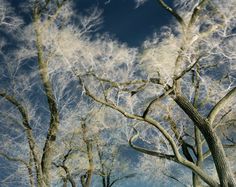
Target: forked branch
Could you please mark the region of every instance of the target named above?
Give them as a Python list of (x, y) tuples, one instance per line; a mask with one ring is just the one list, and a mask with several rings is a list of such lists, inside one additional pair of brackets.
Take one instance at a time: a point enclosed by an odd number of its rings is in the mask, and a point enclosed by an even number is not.
[(186, 25), (182, 17), (169, 6), (163, 1), (165, 0), (157, 0), (158, 3), (161, 4), (162, 8), (163, 7), (174, 16), (181, 25), (184, 29)]

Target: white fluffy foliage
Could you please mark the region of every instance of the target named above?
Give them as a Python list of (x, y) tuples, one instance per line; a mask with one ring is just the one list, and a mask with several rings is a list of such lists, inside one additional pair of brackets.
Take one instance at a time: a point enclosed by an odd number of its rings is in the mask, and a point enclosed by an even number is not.
[(137, 8), (141, 6), (147, 2), (149, 0), (134, 0), (136, 5), (136, 9)]
[(20, 25), (24, 23), (23, 22), (22, 19), (21, 19), (15, 15), (14, 10), (11, 6), (10, 3), (4, 0), (0, 0), (0, 29), (7, 28), (8, 32), (19, 28)]
[(180, 45), (180, 39), (174, 35), (170, 29), (166, 29), (159, 37), (158, 34), (154, 34), (154, 37), (144, 42), (144, 49), (140, 57), (143, 64), (143, 66), (148, 72), (149, 77), (159, 77), (170, 83), (174, 74), (175, 70), (175, 62), (178, 55), (178, 53)]
[[(164, 181), (168, 181), (168, 180), (163, 174), (163, 173), (167, 173), (169, 168), (170, 162), (167, 161), (162, 159), (158, 159), (158, 158), (143, 154), (140, 160), (137, 170), (141, 171), (144, 178), (148, 183), (149, 185), (153, 183), (159, 183), (159, 184)], [(147, 175), (147, 173), (152, 173), (151, 175)], [(157, 173), (157, 169), (158, 167), (158, 171)]]
[[(152, 186), (154, 183), (154, 185), (159, 184), (159, 186), (168, 186), (172, 185), (181, 186), (191, 186), (191, 174), (187, 173), (188, 171), (184, 168), (180, 166), (173, 165), (171, 162), (164, 159), (160, 159), (149, 155), (142, 155), (137, 170), (141, 171), (145, 181), (146, 181), (148, 185)], [(173, 178), (171, 180), (171, 176), (172, 177), (176, 178), (173, 181)], [(148, 176), (147, 173), (152, 173)]]
[[(54, 161), (59, 161), (72, 145), (76, 153), (71, 156), (68, 163), (73, 173), (86, 171), (88, 164), (85, 152), (85, 145), (82, 139), (81, 123), (83, 118), (91, 116), (86, 122), (89, 129), (87, 137), (94, 141), (98, 141), (107, 155), (125, 144), (132, 131), (127, 125), (135, 123), (122, 117), (115, 112), (101, 108), (86, 97), (80, 86), (76, 85), (76, 78), (71, 70), (74, 68), (78, 74), (94, 73), (99, 77), (120, 83), (136, 79), (148, 78), (160, 78), (170, 85), (176, 70), (176, 59), (179, 53), (181, 45), (185, 44), (183, 52), (184, 59), (179, 71), (184, 70), (186, 65), (192, 64), (196, 59), (197, 55), (204, 53), (204, 57), (200, 62), (201, 67), (215, 63), (227, 66), (224, 72), (220, 71), (219, 75), (213, 76), (206, 67), (200, 74), (201, 83), (200, 88), (200, 98), (204, 99), (209, 96), (208, 104), (216, 103), (235, 83), (234, 72), (236, 68), (235, 63), (235, 4), (233, 0), (222, 3), (216, 0), (212, 1), (225, 16), (221, 18), (214, 19), (215, 13), (207, 15), (201, 14), (197, 23), (190, 31), (187, 37), (182, 35), (179, 27), (176, 28), (178, 34), (168, 27), (163, 28), (160, 34), (155, 34), (144, 42), (141, 54), (135, 49), (112, 39), (108, 34), (91, 39), (89, 34), (97, 29), (101, 21), (101, 12), (96, 8), (87, 15), (78, 17), (80, 25), (75, 27), (69, 20), (73, 13), (71, 6), (65, 6), (54, 23), (47, 25), (46, 17), (50, 15), (45, 15), (40, 23), (44, 54), (44, 60), (49, 64), (49, 73), (59, 110), (61, 123), (58, 135)], [(21, 48), (15, 55), (16, 63), (12, 64), (13, 68), (9, 66), (11, 78), (20, 82), (13, 89), (18, 98), (24, 102), (30, 112), (30, 121), (39, 135), (36, 141), (42, 149), (45, 131), (41, 124), (46, 121), (38, 113), (34, 103), (30, 103), (31, 99), (23, 99), (35, 90), (34, 85), (40, 84), (38, 74), (34, 72), (29, 75), (24, 72), (22, 76), (19, 67), (27, 61), (29, 63), (37, 57), (35, 42), (35, 35), (32, 24), (25, 28), (21, 38), (23, 44)], [(129, 112), (141, 115), (147, 104), (164, 90), (154, 84), (146, 84), (144, 89), (132, 95), (126, 90), (122, 90), (124, 86), (110, 87), (90, 77), (85, 80), (86, 85), (98, 96), (104, 98), (103, 90), (112, 88), (107, 95), (109, 102), (124, 108)], [(172, 137), (179, 147), (179, 143), (169, 125), (162, 120), (168, 112), (174, 117), (182, 136), (187, 130), (191, 131), (192, 127), (185, 115), (167, 99), (160, 103), (156, 103), (148, 114), (158, 120)], [(171, 146), (158, 130), (154, 130), (145, 124), (139, 123), (137, 128), (140, 132), (140, 139), (146, 143), (165, 153), (172, 154)], [(157, 168), (164, 172), (171, 167), (171, 163), (145, 155), (140, 159), (139, 168), (146, 174), (146, 170), (151, 170), (153, 179), (162, 176), (156, 169)], [(2, 138), (6, 142), (2, 146), (3, 150), (7, 148), (17, 151), (12, 154), (26, 157), (22, 153), (27, 152), (27, 147), (19, 145), (14, 141), (20, 139), (23, 134), (20, 129), (13, 129), (21, 133), (15, 140), (8, 134)], [(179, 1), (176, 5), (184, 19), (189, 20), (191, 12), (198, 1)], [(190, 74), (183, 79), (182, 87), (187, 90), (184, 94), (189, 98), (193, 98), (193, 91), (189, 88), (192, 84)], [(60, 175), (66, 175), (59, 169), (52, 173), (56, 180), (60, 180)], [(232, 73), (229, 81), (222, 81), (223, 74), (227, 72)], [(17, 19), (13, 19), (8, 26), (19, 26)], [(14, 109), (7, 110), (8, 105), (1, 105), (8, 113), (15, 113)], [(0, 18), (5, 18), (6, 9), (2, 8), (2, 14)], [(203, 106), (202, 112), (205, 116), (208, 108)], [(136, 1), (138, 7), (147, 1)], [(44, 112), (48, 114), (48, 107), (42, 106)], [(100, 169), (98, 160), (96, 156), (96, 169)], [(19, 115), (8, 115), (7, 117), (15, 117), (20, 120)], [(137, 67), (137, 61), (141, 61), (142, 67)], [(10, 129), (11, 122), (9, 120), (8, 129)], [(121, 168), (118, 161), (117, 169)], [(56, 7), (50, 7), (51, 12)], [(62, 20), (66, 26), (60, 24)], [(139, 71), (143, 73), (136, 75)], [(168, 103), (169, 108), (165, 107)], [(24, 144), (27, 140), (23, 139)]]
[[(127, 165), (121, 160), (119, 160), (119, 150), (122, 145), (126, 144), (126, 141), (124, 141), (124, 135), (122, 133), (123, 125), (121, 121), (116, 119), (117, 115), (111, 116), (112, 112), (108, 109), (103, 107), (99, 109), (94, 108), (87, 112), (87, 119), (84, 121), (80, 121), (79, 115), (79, 111), (73, 110), (69, 112), (72, 112), (65, 117), (67, 118), (61, 121), (65, 126), (60, 128), (59, 138), (58, 142), (60, 142), (56, 151), (57, 155), (54, 160), (59, 163), (63, 159), (63, 155), (65, 155), (70, 148), (72, 151), (66, 162), (67, 166), (70, 170), (73, 175), (79, 175), (83, 174), (87, 171), (89, 163), (88, 162), (86, 148), (86, 144), (83, 139), (83, 131), (81, 127), (81, 123), (85, 123), (87, 130), (86, 135), (86, 139), (88, 139), (92, 142), (93, 148), (93, 157), (95, 173), (96, 175), (100, 175), (101, 169), (101, 165), (100, 160), (98, 157), (98, 151), (102, 152), (102, 161), (108, 172), (111, 168), (111, 172), (114, 173), (114, 176), (122, 176), (127, 172), (131, 172), (131, 168)], [(64, 171), (59, 168), (55, 170), (54, 174), (55, 176), (55, 181), (59, 179), (60, 174), (65, 175)], [(115, 156), (114, 164), (111, 158)], [(85, 110), (85, 105), (81, 109)], [(97, 145), (99, 146), (99, 150), (98, 150)]]

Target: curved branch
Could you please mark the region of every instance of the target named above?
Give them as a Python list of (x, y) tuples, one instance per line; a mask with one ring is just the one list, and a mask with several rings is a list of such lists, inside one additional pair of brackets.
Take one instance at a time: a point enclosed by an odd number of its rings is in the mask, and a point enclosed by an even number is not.
[(66, 174), (65, 181), (69, 180), (69, 183), (70, 181), (72, 187), (76, 187), (76, 183), (73, 178), (68, 167), (66, 166), (66, 162), (68, 158), (72, 153), (72, 149), (67, 150), (69, 151), (64, 155), (63, 161), (62, 159), (62, 164), (57, 164), (53, 162), (52, 164), (56, 166), (56, 167), (60, 167), (64, 170)]
[(173, 139), (169, 133), (155, 120), (149, 117), (146, 117), (144, 118), (141, 116), (129, 113), (124, 110), (120, 107), (115, 105), (111, 102), (107, 102), (98, 98), (89, 92), (89, 91), (86, 86), (84, 86), (86, 93), (86, 94), (97, 102), (109, 107), (119, 112), (125, 116), (125, 117), (136, 120), (141, 121), (142, 121), (146, 122), (150, 124), (159, 130), (164, 136), (167, 139), (171, 146), (176, 156), (180, 158), (181, 156), (178, 151), (177, 145), (175, 143)]
[(186, 69), (185, 69), (177, 75), (174, 77), (174, 81), (176, 81), (180, 79), (187, 73), (192, 70), (193, 67), (199, 62), (202, 57), (203, 56), (199, 56), (194, 63), (190, 64), (187, 68), (186, 66)]
[(186, 187), (189, 187), (186, 185), (180, 180), (174, 176), (168, 174), (163, 172), (163, 176), (164, 174), (165, 176), (170, 178), (176, 181)]
[(232, 144), (224, 144), (223, 147), (226, 148), (235, 148), (236, 147), (236, 143)]
[(86, 179), (84, 182), (83, 187), (89, 187), (91, 184), (93, 174), (94, 170), (94, 163), (93, 156), (94, 158), (93, 154), (92, 149), (93, 151), (93, 145), (91, 140), (87, 138), (87, 134), (88, 130), (86, 124), (84, 122), (81, 124), (83, 135), (83, 140), (86, 145), (86, 150), (88, 161), (88, 168), (86, 174), (83, 176), (87, 176), (83, 179), (87, 178)]
[(23, 121), (23, 125), (26, 129), (26, 133), (30, 150), (32, 154), (34, 162), (37, 178), (39, 184), (41, 185), (42, 183), (42, 173), (40, 163), (39, 154), (37, 150), (35, 140), (33, 135), (32, 130), (29, 124), (29, 122), (28, 115), (26, 110), (14, 97), (9, 95), (4, 92), (0, 92), (0, 96), (1, 96), (11, 103), (18, 109), (22, 116)]
[(204, 160), (210, 156), (211, 156), (211, 152), (212, 151), (208, 150), (203, 154), (203, 160)]
[[(169, 87), (169, 89), (168, 87), (166, 91), (165, 89), (165, 92), (156, 98), (151, 101), (145, 110), (143, 114), (144, 119), (145, 117), (148, 113), (151, 108), (152, 105), (161, 99), (170, 94), (174, 91), (174, 88), (173, 87)], [(195, 62), (190, 65), (184, 70), (174, 77), (174, 81), (176, 81), (180, 79), (187, 73), (198, 63), (202, 56), (199, 56)]]
[(11, 96), (4, 92), (0, 92), (0, 96), (4, 98), (12, 104), (18, 109), (21, 114), (23, 121), (23, 126), (27, 129), (31, 129), (30, 124), (29, 126), (29, 121), (27, 113), (24, 107), (12, 96)]
[(24, 160), (20, 158), (12, 157), (4, 153), (0, 152), (0, 156), (2, 156), (8, 160), (11, 161), (15, 162), (19, 162), (23, 164), (27, 168), (29, 177), (29, 180), (31, 187), (34, 187), (34, 179), (32, 171), (31, 165)]
[(148, 150), (134, 145), (131, 143), (134, 141), (138, 138), (139, 135), (136, 129), (135, 128), (136, 134), (129, 139), (129, 143), (131, 147), (140, 152), (161, 158), (170, 160), (183, 165), (189, 168), (198, 175), (208, 184), (211, 186), (219, 186), (219, 184), (208, 176), (204, 171), (193, 163), (185, 159), (181, 158), (182, 159), (178, 159), (173, 155), (167, 155), (163, 153), (160, 153)]
[(76, 187), (76, 183), (73, 178), (72, 175), (71, 175), (69, 170), (68, 167), (67, 168), (64, 164), (63, 166), (61, 166), (64, 170), (66, 173), (66, 177), (69, 181), (70, 182), (72, 187)]
[(102, 78), (97, 76), (97, 75), (92, 72), (89, 72), (83, 75), (83, 76), (87, 75), (91, 75), (92, 76), (98, 80), (103, 82), (110, 83), (113, 87), (117, 87), (118, 88), (120, 86), (127, 86), (135, 84), (145, 84), (149, 82), (146, 80), (133, 80), (125, 82), (116, 82), (109, 79)]
[(141, 147), (139, 146), (134, 145), (133, 142), (137, 140), (139, 136), (139, 132), (134, 128), (133, 128), (136, 134), (132, 136), (129, 140), (129, 145), (134, 149), (145, 154), (146, 154), (158, 157), (162, 159), (166, 159), (176, 162), (178, 162), (175, 156), (176, 155), (170, 155), (163, 153), (158, 152), (149, 150)]
[(197, 157), (196, 151), (195, 151), (194, 147), (185, 141), (181, 135), (177, 127), (177, 125), (176, 123), (169, 114), (166, 119), (169, 123), (171, 126), (171, 128), (175, 135), (176, 139), (180, 142), (182, 150), (182, 151), (184, 155), (189, 161), (194, 163), (194, 160), (188, 149), (189, 147), (193, 152), (196, 157)]
[(159, 101), (163, 98), (170, 94), (172, 91), (173, 93), (173, 88), (170, 88), (170, 89), (166, 91), (156, 98), (151, 101), (148, 105), (144, 112), (143, 113), (142, 117), (145, 118), (151, 108), (151, 106), (155, 103)]
[(20, 162), (26, 166), (27, 167), (29, 167), (29, 164), (24, 160), (20, 158), (18, 158), (12, 157), (4, 153), (0, 152), (0, 156), (2, 156), (7, 159), (7, 160), (16, 162)]
[(217, 103), (216, 104), (212, 109), (208, 115), (208, 117), (207, 117), (211, 125), (213, 123), (217, 115), (222, 108), (229, 103), (231, 99), (236, 97), (236, 87), (235, 87), (231, 90)]
[(118, 178), (111, 182), (111, 184), (107, 187), (112, 187), (115, 183), (121, 180), (127, 179), (130, 178), (135, 177), (136, 173), (131, 173), (133, 174), (126, 175)]
[(191, 27), (195, 22), (199, 14), (203, 7), (207, 2), (209, 0), (201, 0), (198, 4), (194, 9), (189, 23), (188, 26), (189, 27)]
[(201, 168), (198, 167), (194, 164), (183, 158), (178, 151), (177, 145), (175, 143), (173, 139), (167, 131), (155, 120), (149, 117), (142, 118), (144, 117), (136, 115), (135, 114), (131, 114), (125, 111), (121, 108), (117, 106), (110, 102), (107, 102), (98, 98), (89, 92), (89, 91), (85, 85), (83, 85), (83, 83), (79, 76), (77, 74), (77, 76), (79, 79), (85, 90), (86, 94), (97, 102), (113, 109), (119, 112), (128, 118), (140, 121), (144, 121), (158, 129), (168, 141), (170, 144), (177, 159), (179, 163), (189, 168), (194, 172), (200, 176), (205, 182), (211, 186), (219, 186), (218, 182), (208, 176), (208, 174), (204, 172)]

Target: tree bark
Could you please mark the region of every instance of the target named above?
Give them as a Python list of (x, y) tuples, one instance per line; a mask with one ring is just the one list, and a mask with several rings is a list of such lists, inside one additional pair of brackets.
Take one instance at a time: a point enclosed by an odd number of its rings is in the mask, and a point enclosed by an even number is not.
[(46, 186), (50, 186), (51, 180), (50, 172), (52, 164), (53, 152), (55, 145), (56, 136), (58, 131), (59, 121), (59, 113), (57, 109), (56, 99), (55, 98), (51, 84), (49, 80), (48, 67), (47, 62), (44, 62), (43, 55), (43, 47), (42, 40), (40, 32), (41, 32), (39, 25), (40, 25), (40, 16), (37, 10), (35, 10), (34, 15), (34, 27), (36, 35), (36, 45), (38, 56), (38, 63), (40, 76), (42, 81), (45, 92), (47, 99), (50, 112), (50, 123), (49, 128), (47, 134), (46, 141), (43, 149), (43, 153), (41, 163), (42, 170), (44, 181), (46, 185)]
[[(194, 129), (195, 133), (195, 142), (197, 150), (196, 151), (197, 155), (197, 159), (196, 164), (198, 167), (202, 168), (203, 158), (202, 146), (201, 139), (201, 135), (199, 130), (195, 125)], [(202, 186), (201, 184), (201, 180), (199, 176), (194, 173), (193, 174), (193, 187), (198, 187)]]
[(92, 178), (94, 167), (93, 159), (92, 148), (92, 143), (89, 141), (87, 144), (87, 151), (88, 155), (89, 167), (87, 173), (86, 187), (89, 187), (91, 184)]
[(11, 103), (18, 109), (21, 114), (23, 122), (22, 122), (25, 129), (26, 135), (28, 142), (30, 150), (34, 163), (36, 174), (37, 184), (38, 186), (42, 186), (44, 185), (42, 173), (40, 162), (39, 155), (35, 141), (31, 127), (30, 127), (28, 114), (26, 110), (21, 103), (20, 103), (12, 96), (5, 94), (7, 93), (1, 92), (0, 91), (0, 96), (4, 97), (7, 100)]
[[(196, 165), (201, 168), (203, 168), (202, 166), (203, 162), (204, 158), (203, 160), (202, 142), (201, 133), (197, 126), (195, 124), (194, 129), (195, 144), (196, 148), (196, 156), (197, 160), (196, 161)], [(200, 68), (199, 64), (196, 64), (196, 69), (197, 73), (195, 72), (193, 73), (192, 82), (194, 84), (195, 90), (193, 101), (193, 105), (197, 110), (198, 106), (199, 97), (200, 79)], [(193, 174), (193, 187), (201, 187), (201, 180), (199, 176), (194, 173)]]
[(83, 139), (84, 143), (85, 141), (87, 154), (88, 159), (88, 163), (89, 163), (87, 171), (85, 177), (86, 175), (86, 179), (83, 183), (83, 187), (89, 187), (91, 185), (92, 177), (94, 169), (93, 154), (92, 149), (93, 151), (92, 144), (91, 140), (90, 140), (86, 137), (87, 135), (87, 128), (85, 123), (82, 123)]
[(66, 180), (70, 180), (68, 181), (70, 182), (72, 187), (76, 187), (76, 183), (71, 175), (70, 170), (69, 172), (68, 166), (67, 168), (64, 164), (64, 166), (60, 166), (65, 170), (66, 174)]
[(211, 126), (209, 122), (203, 118), (190, 102), (185, 97), (181, 95), (177, 95), (174, 99), (175, 101), (183, 110), (192, 120), (194, 123), (199, 129), (203, 135), (207, 143), (212, 154), (213, 159), (215, 164), (218, 176), (220, 181), (220, 185), (223, 187), (232, 187), (236, 186), (235, 180), (225, 154), (221, 141), (214, 130)]

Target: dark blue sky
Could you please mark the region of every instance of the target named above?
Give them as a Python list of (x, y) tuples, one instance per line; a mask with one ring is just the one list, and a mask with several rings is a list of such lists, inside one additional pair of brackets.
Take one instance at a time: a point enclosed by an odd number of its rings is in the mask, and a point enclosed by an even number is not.
[[(83, 13), (88, 9), (94, 6), (98, 6), (103, 12), (102, 16), (103, 18), (103, 23), (101, 29), (97, 32), (104, 33), (109, 33), (113, 37), (118, 40), (126, 43), (130, 46), (138, 47), (148, 36), (151, 36), (154, 31), (158, 31), (162, 25), (167, 25), (170, 21), (171, 17), (169, 13), (165, 10), (154, 0), (149, 0), (142, 6), (135, 8), (135, 4), (134, 0), (110, 0), (110, 3), (105, 3), (109, 0), (74, 0), (78, 9), (78, 13)], [(21, 12), (21, 9), (18, 5), (26, 0), (9, 0), (16, 9), (17, 12)], [(169, 3), (172, 1), (168, 0), (165, 2)]]
[(138, 8), (135, 8), (134, 0), (110, 0), (110, 3), (106, 4), (105, 2), (108, 0), (78, 0), (79, 11), (83, 11), (92, 6), (96, 6), (100, 7), (103, 11), (103, 25), (99, 32), (107, 32), (120, 41), (128, 43), (131, 46), (137, 46), (141, 44), (147, 36), (151, 36), (154, 31), (158, 31), (161, 26), (168, 24), (171, 18), (167, 11), (162, 8), (155, 0), (150, 0), (142, 6)]

